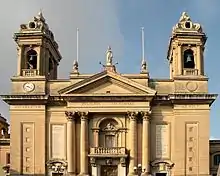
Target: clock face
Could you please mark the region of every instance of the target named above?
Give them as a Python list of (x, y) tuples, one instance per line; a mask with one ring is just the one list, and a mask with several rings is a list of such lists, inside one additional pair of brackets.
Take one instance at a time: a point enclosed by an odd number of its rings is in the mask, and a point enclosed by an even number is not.
[(33, 83), (25, 83), (23, 87), (26, 92), (30, 92), (34, 90), (35, 86)]

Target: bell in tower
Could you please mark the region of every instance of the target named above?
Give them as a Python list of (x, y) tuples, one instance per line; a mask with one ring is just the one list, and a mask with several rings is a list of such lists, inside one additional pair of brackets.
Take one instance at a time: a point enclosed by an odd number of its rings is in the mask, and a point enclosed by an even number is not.
[(194, 69), (195, 65), (194, 60), (193, 51), (191, 49), (187, 49), (189, 50), (184, 51), (184, 68), (187, 68)]

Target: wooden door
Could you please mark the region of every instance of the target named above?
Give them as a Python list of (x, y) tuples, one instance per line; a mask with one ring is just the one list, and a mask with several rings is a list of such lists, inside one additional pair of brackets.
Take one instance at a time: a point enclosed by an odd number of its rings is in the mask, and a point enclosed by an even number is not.
[(101, 176), (118, 176), (118, 166), (113, 165), (112, 167), (112, 165), (110, 166), (103, 165), (102, 167), (101, 165)]

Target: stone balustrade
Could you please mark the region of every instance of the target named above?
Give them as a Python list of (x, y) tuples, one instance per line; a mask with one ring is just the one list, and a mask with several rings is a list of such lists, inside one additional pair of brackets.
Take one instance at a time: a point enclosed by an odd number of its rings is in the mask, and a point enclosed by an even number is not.
[(187, 75), (196, 75), (194, 76), (198, 75), (198, 69), (190, 69), (188, 68), (183, 70), (184, 73), (182, 74)]
[(121, 155), (119, 156), (123, 155), (126, 155), (126, 148), (124, 147), (114, 147), (110, 148), (102, 147), (92, 147), (94, 148), (90, 148), (90, 155), (104, 156)]
[(34, 76), (38, 75), (38, 70), (34, 69), (23, 69), (22, 72), (22, 76)]

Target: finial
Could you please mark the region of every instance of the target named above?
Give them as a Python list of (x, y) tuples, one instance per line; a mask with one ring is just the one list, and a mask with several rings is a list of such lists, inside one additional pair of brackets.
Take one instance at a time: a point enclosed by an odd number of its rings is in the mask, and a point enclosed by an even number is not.
[(76, 60), (74, 60), (73, 65), (73, 73), (78, 73), (79, 72), (78, 67), (78, 61)]
[(145, 59), (145, 49), (144, 34), (144, 27), (141, 27), (141, 35), (142, 49), (142, 58), (141, 69), (141, 73), (147, 73), (148, 72), (147, 69), (147, 65)]
[(190, 17), (185, 10), (183, 13), (182, 11), (182, 14), (179, 20), (179, 22), (187, 21), (191, 21)]
[(141, 73), (147, 73), (148, 72), (147, 67), (146, 61), (144, 60), (142, 60), (141, 69)]
[(112, 65), (113, 54), (112, 51), (111, 46), (108, 46), (108, 48), (106, 52), (106, 64), (107, 66)]
[(45, 18), (43, 17), (43, 13), (41, 8), (38, 14), (35, 18), (38, 20), (43, 21), (41, 22), (45, 22)]

